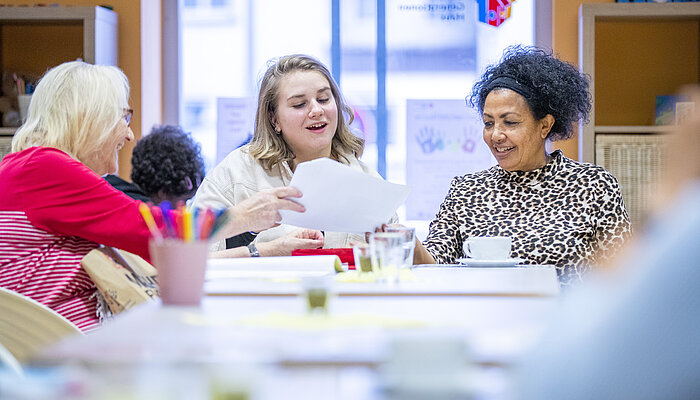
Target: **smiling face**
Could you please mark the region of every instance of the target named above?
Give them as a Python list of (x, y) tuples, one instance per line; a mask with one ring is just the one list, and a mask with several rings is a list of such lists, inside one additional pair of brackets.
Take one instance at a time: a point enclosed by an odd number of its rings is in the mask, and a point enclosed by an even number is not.
[(483, 135), (484, 141), (488, 145), (501, 168), (510, 171), (530, 171), (546, 165), (545, 140), (554, 122), (553, 116), (548, 115), (539, 120), (535, 119), (524, 97), (512, 90), (499, 88), (492, 91), (486, 97), (483, 109), (483, 120), (484, 124)]
[(323, 74), (317, 71), (295, 71), (284, 76), (280, 81), (275, 114), (272, 118), (272, 124), (277, 132), (282, 134), (285, 141), (295, 155), (294, 166), (301, 162), (323, 157), (330, 157), (332, 141), (337, 128), (338, 118), (338, 109), (328, 81)]
[(88, 167), (99, 175), (110, 174), (116, 173), (118, 168), (118, 152), (122, 149), (126, 142), (134, 140), (134, 135), (131, 129), (127, 124), (125, 119), (121, 117), (109, 139), (103, 145), (94, 161)]

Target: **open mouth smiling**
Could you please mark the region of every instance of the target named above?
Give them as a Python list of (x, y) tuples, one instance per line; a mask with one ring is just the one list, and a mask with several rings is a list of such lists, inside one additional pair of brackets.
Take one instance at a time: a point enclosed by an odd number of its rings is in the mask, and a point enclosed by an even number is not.
[(501, 153), (506, 152), (515, 148), (515, 146), (508, 147), (504, 147), (498, 146), (499, 147), (494, 147), (497, 152)]
[(323, 122), (318, 122), (320, 123), (316, 123), (307, 127), (306, 129), (311, 130), (319, 130), (325, 128), (327, 125), (327, 123)]

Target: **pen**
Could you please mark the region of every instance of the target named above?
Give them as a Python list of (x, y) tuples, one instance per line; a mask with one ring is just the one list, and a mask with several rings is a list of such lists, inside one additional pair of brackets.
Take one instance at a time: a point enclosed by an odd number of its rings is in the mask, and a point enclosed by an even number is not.
[(193, 218), (192, 220), (193, 215), (192, 211), (189, 207), (185, 206), (183, 209), (183, 238), (185, 242), (193, 241)]
[(210, 238), (214, 236), (221, 228), (221, 227), (227, 223), (230, 217), (230, 216), (226, 209), (222, 209), (222, 210), (217, 211), (217, 215), (209, 236)]
[(145, 203), (139, 203), (139, 210), (152, 236), (156, 242), (161, 242), (163, 239), (162, 235), (157, 226), (149, 208)]
[(162, 211), (164, 221), (166, 226), (166, 230), (169, 237), (173, 238), (177, 237), (177, 232), (171, 211), (171, 205), (169, 201), (165, 200), (166, 201), (161, 202), (159, 206)]
[(202, 240), (209, 239), (211, 231), (213, 227), (214, 221), (214, 213), (210, 209), (206, 209), (202, 218), (202, 221), (200, 229), (200, 239)]

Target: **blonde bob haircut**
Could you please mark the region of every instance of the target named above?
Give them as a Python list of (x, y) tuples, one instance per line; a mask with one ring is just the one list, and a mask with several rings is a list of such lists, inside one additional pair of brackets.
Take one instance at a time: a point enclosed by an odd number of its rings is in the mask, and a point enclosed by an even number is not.
[(110, 138), (128, 106), (129, 90), (128, 80), (121, 70), (115, 67), (88, 64), (80, 61), (74, 61), (61, 64), (49, 70), (41, 79), (36, 88), (31, 100), (26, 121), (15, 134), (12, 143), (12, 152), (18, 152), (33, 146), (53, 147), (63, 151), (84, 164), (89, 165), (105, 156), (99, 151)]
[(363, 154), (364, 140), (353, 134), (349, 127), (354, 119), (354, 112), (345, 102), (336, 83), (328, 70), (321, 62), (310, 56), (298, 54), (284, 56), (276, 60), (271, 60), (260, 84), (254, 134), (248, 151), (267, 171), (279, 163), (293, 161), (295, 155), (284, 140), (282, 136), (275, 131), (272, 121), (275, 120), (281, 80), (287, 74), (298, 71), (317, 71), (324, 75), (329, 83), (338, 111), (338, 119), (337, 128), (331, 143), (331, 156), (334, 160), (348, 164), (351, 156), (358, 158)]

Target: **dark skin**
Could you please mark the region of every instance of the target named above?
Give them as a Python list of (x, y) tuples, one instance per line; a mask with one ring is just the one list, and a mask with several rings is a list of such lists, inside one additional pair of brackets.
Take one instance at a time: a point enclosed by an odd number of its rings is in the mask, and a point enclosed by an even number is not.
[[(496, 89), (487, 96), (483, 114), (484, 124), (484, 140), (504, 169), (529, 170), (541, 167), (547, 162), (544, 143), (554, 123), (554, 118), (549, 114), (538, 120), (531, 111), (524, 98), (518, 94), (506, 89)], [(420, 241), (416, 239), (414, 254), (414, 264), (435, 264), (436, 262), (432, 255), (427, 251)], [(499, 146), (511, 149), (506, 153), (511, 155), (502, 158), (498, 151)], [(376, 232), (384, 231), (387, 225), (385, 224), (375, 230)]]

